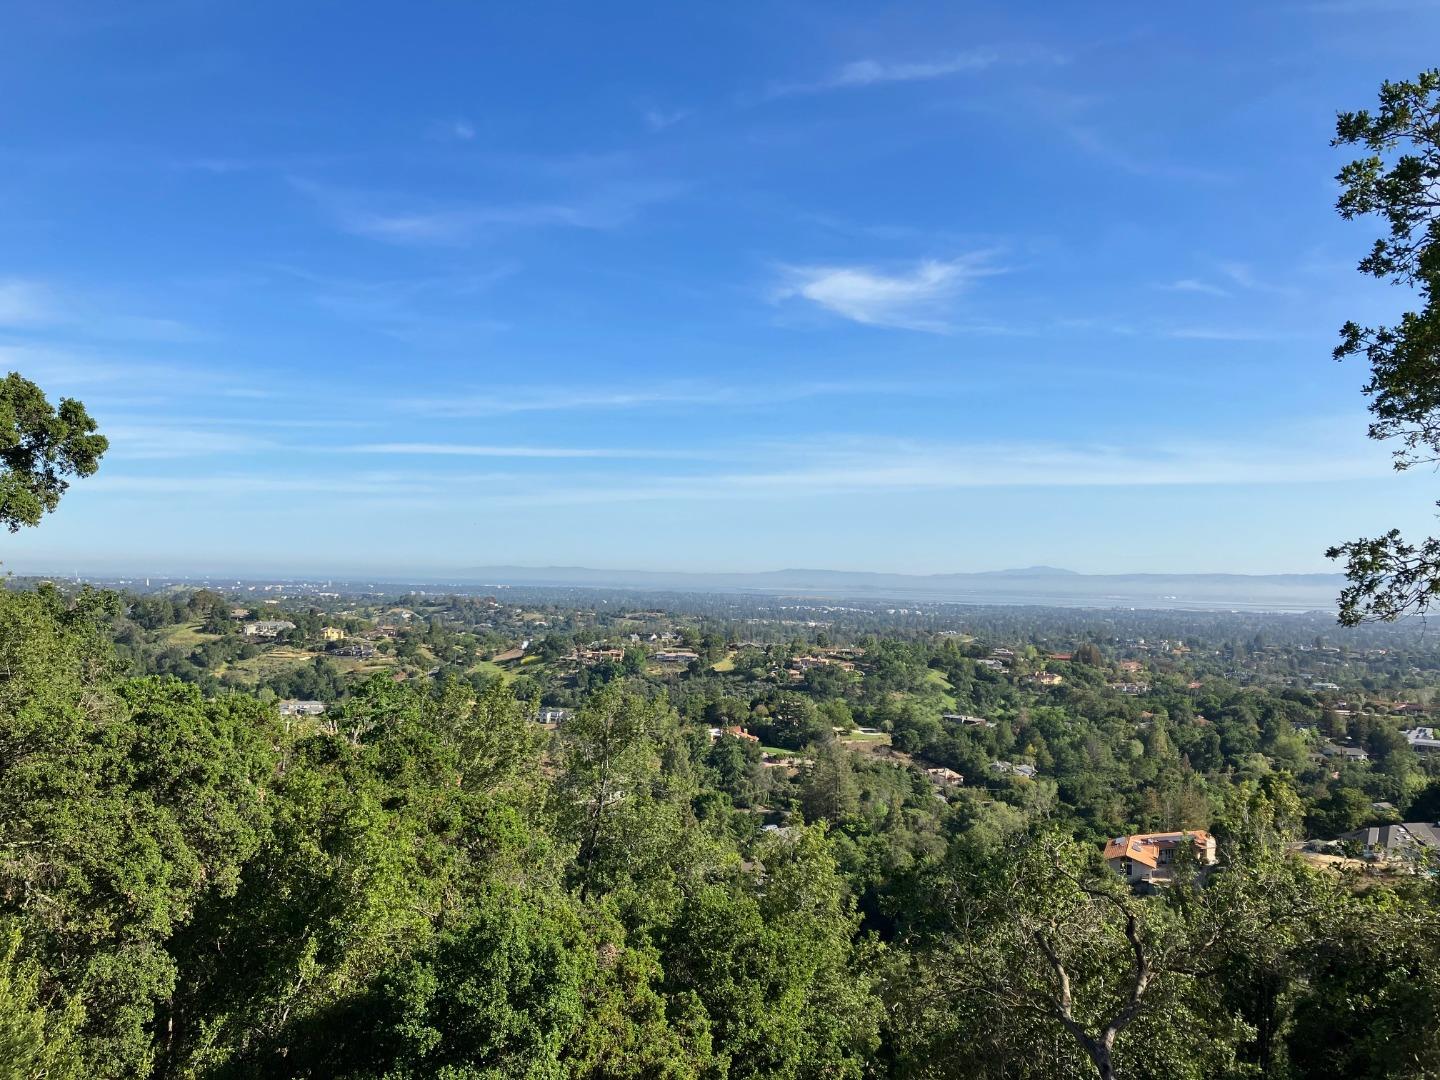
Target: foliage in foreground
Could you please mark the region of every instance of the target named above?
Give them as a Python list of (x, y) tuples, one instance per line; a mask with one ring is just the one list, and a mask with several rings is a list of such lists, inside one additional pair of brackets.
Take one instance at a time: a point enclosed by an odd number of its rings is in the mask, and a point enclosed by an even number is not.
[(671, 1078), (1328, 1076), (1430, 1076), (1440, 1065), (1432, 1005), (1440, 991), (1440, 908), (1433, 879), (1360, 891), (1304, 868), (1283, 849), (1303, 811), (1283, 775), (1234, 784), (1217, 827), (1227, 859), (1213, 874), (1194, 868), (1162, 896), (1135, 897), (1099, 863), (1094, 847), (1043, 821), (941, 815), (942, 835), (919, 844), (923, 802), (898, 800), (865, 823), (854, 792), (828, 782), (798, 802), (789, 828), (764, 833), (716, 787), (717, 750), (641, 684), (607, 683), (550, 744), (504, 685), (399, 684), (383, 676), (364, 684), (318, 726), (287, 731), (269, 707), (242, 693), (209, 697), (174, 679), (117, 675), (105, 634), (114, 601), (89, 592), (71, 604), (47, 590), (0, 595), (0, 1077), (600, 1077)]

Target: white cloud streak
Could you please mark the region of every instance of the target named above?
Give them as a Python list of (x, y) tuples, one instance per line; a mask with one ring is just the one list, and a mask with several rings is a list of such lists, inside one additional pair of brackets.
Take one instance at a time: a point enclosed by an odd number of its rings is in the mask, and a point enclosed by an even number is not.
[(536, 412), (596, 411), (711, 406), (753, 407), (822, 397), (879, 394), (903, 395), (933, 393), (933, 386), (882, 381), (816, 381), (807, 383), (735, 385), (707, 383), (673, 383), (646, 387), (612, 388), (587, 387), (565, 388), (514, 387), (474, 394), (457, 393), (441, 397), (416, 398), (400, 404), (411, 411), (438, 417), (474, 417)]
[(291, 184), (311, 199), (342, 231), (369, 239), (403, 245), (464, 245), (492, 231), (540, 228), (615, 229), (629, 222), (645, 207), (673, 198), (682, 190), (678, 184), (659, 182), (613, 182), (564, 200), (484, 204), (475, 203), (414, 205), (404, 197), (346, 191), (292, 177)]
[(36, 282), (14, 278), (0, 279), (0, 327), (26, 327), (47, 323), (56, 318), (54, 300), (48, 289)]
[(622, 448), (585, 448), (464, 444), (420, 442), (394, 442), (365, 444), (337, 448), (343, 453), (412, 456), (555, 459), (671, 459), (697, 456), (689, 453)]
[(1167, 284), (1163, 284), (1158, 287), (1166, 291), (1203, 294), (1218, 297), (1229, 297), (1232, 293), (1221, 287), (1195, 278), (1184, 278)]
[(886, 273), (872, 267), (828, 265), (784, 267), (784, 282), (773, 294), (777, 301), (800, 298), (841, 317), (866, 325), (945, 334), (956, 329), (948, 318), (948, 307), (958, 294), (979, 278), (1003, 272), (990, 264), (990, 254), (981, 252), (946, 261), (925, 260), (907, 272)]
[(771, 84), (763, 96), (767, 99), (866, 88), (880, 85), (924, 82), (979, 72), (1003, 63), (1061, 62), (1061, 56), (1047, 50), (1032, 47), (1019, 49), (984, 48), (965, 50), (919, 60), (904, 60), (861, 58), (845, 63), (820, 79), (805, 82)]
[[(255, 475), (232, 471), (213, 475), (133, 476), (115, 471), (87, 483), (87, 490), (126, 496), (186, 494), (222, 498), (250, 494), (329, 496), (343, 500), (356, 496), (429, 502), (436, 509), (464, 510), (482, 506), (579, 505), (596, 503), (725, 501), (741, 503), (816, 497), (854, 497), (911, 492), (941, 492), (993, 488), (1132, 488), (1225, 485), (1323, 484), (1391, 476), (1394, 472), (1384, 451), (1363, 442), (1348, 450), (1329, 425), (1316, 424), (1271, 442), (1164, 442), (1124, 445), (1022, 442), (952, 443), (866, 438), (735, 448), (723, 456), (732, 465), (727, 471), (681, 475), (594, 474), (582, 486), (565, 473), (537, 476), (532, 474), (325, 470), (319, 474)], [(792, 463), (783, 468), (766, 467), (777, 460)]]

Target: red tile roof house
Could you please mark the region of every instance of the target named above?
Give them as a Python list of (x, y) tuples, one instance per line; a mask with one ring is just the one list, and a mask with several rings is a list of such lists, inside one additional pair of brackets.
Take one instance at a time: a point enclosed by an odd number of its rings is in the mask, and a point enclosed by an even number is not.
[(1196, 862), (1200, 865), (1213, 865), (1217, 860), (1215, 838), (1203, 830), (1146, 834), (1117, 837), (1107, 842), (1103, 856), (1109, 867), (1132, 883), (1160, 884), (1172, 880), (1175, 853), (1187, 839), (1192, 843)]

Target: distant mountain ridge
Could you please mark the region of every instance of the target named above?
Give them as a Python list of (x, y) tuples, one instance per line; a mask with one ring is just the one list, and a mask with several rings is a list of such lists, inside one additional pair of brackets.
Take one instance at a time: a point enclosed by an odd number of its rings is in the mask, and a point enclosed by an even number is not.
[(771, 571), (714, 573), (554, 567), (487, 566), (460, 571), (463, 579), (477, 584), (648, 589), (703, 592), (758, 592), (853, 598), (1074, 606), (1295, 611), (1332, 610), (1344, 579), (1339, 574), (1136, 574), (1098, 575), (1045, 566), (993, 571), (918, 575), (878, 572), (794, 568)]

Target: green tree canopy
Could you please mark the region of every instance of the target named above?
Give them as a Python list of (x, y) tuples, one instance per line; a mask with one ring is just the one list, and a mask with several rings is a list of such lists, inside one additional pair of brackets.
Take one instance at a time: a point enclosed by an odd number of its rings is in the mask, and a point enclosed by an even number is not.
[(62, 397), (57, 408), (49, 403), (40, 387), (12, 371), (0, 383), (0, 524), (14, 532), (25, 526), (36, 526), (44, 514), (55, 510), (68, 487), (68, 477), (93, 475), (108, 447), (108, 439), (96, 433), (97, 425), (79, 401)]
[[(1369, 327), (1350, 321), (1343, 326), (1335, 358), (1364, 357), (1372, 372), (1365, 389), (1372, 418), (1368, 434), (1376, 440), (1399, 440), (1394, 462), (1399, 469), (1440, 458), (1440, 254), (1440, 70), (1427, 70), (1411, 81), (1387, 82), (1380, 88), (1379, 108), (1339, 114), (1334, 145), (1362, 147), (1367, 154), (1348, 163), (1336, 177), (1343, 188), (1336, 208), (1345, 219), (1374, 215), (1383, 219), (1388, 229), (1358, 266), (1362, 273), (1415, 290), (1419, 309), (1405, 312), (1394, 325)], [(1390, 619), (1427, 609), (1440, 594), (1440, 537), (1412, 543), (1394, 529), (1373, 538), (1363, 538), (1330, 548), (1328, 557), (1345, 559), (1349, 583), (1341, 595), (1340, 621), (1350, 626), (1368, 619)]]

